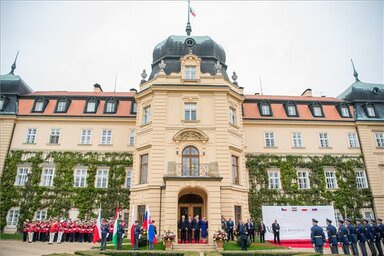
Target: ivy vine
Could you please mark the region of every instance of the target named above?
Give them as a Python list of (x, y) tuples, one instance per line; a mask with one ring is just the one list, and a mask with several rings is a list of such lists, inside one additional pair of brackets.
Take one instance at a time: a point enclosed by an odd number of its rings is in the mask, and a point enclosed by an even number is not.
[[(3, 230), (6, 225), (6, 219), (8, 211), (13, 207), (20, 207), (18, 227), (20, 229), (25, 219), (33, 219), (35, 212), (39, 209), (48, 209), (48, 216), (68, 218), (68, 211), (72, 208), (76, 208), (79, 212), (78, 218), (80, 219), (96, 217), (92, 210), (101, 207), (103, 216), (113, 217), (116, 206), (122, 209), (128, 209), (129, 205), (129, 189), (125, 188), (125, 183), (126, 173), (125, 168), (132, 165), (132, 154), (124, 152), (120, 153), (115, 152), (107, 153), (87, 152), (89, 153), (73, 152), (52, 152), (48, 154), (41, 152), (17, 151), (11, 151), (8, 155), (5, 161), (5, 167), (1, 178), (0, 197), (0, 230)], [(95, 178), (98, 167), (106, 167), (109, 169), (108, 188), (94, 188)], [(55, 173), (52, 187), (46, 187), (40, 186), (41, 175), (44, 167), (54, 163)], [(87, 186), (79, 188), (74, 187), (74, 169), (79, 166), (83, 166), (87, 168)], [(30, 171), (25, 186), (14, 186), (18, 167), (26, 165), (30, 167)]]
[[(333, 204), (334, 208), (339, 210), (342, 215), (354, 218), (361, 217), (360, 208), (372, 208), (372, 194), (369, 188), (363, 189), (357, 187), (355, 169), (364, 167), (362, 155), (358, 157), (342, 156), (333, 156), (329, 155), (321, 156), (298, 156), (256, 155), (248, 154), (246, 166), (249, 170), (250, 184), (249, 203), (250, 213), (253, 219), (259, 221), (262, 217), (261, 205), (329, 205)], [(269, 189), (268, 184), (268, 168), (278, 168), (280, 171), (281, 189)], [(310, 189), (299, 189), (297, 182), (297, 168), (304, 168), (309, 169), (309, 173)], [(336, 175), (338, 188), (334, 190), (327, 189), (324, 170), (327, 167), (332, 167), (336, 171)]]

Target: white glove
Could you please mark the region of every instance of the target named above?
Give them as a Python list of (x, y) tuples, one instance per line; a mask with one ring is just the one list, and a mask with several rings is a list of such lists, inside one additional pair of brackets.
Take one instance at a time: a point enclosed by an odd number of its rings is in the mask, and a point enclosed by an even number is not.
[(109, 233), (107, 233), (106, 238), (110, 237), (109, 236)]
[(124, 236), (126, 235), (122, 234), (122, 238), (124, 238)]

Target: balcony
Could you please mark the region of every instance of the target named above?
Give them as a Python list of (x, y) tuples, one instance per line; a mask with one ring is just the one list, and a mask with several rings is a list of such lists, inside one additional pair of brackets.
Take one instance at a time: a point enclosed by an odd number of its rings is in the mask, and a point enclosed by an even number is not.
[(221, 180), (223, 177), (219, 177), (218, 168), (218, 162), (204, 163), (198, 164), (191, 166), (183, 166), (183, 164), (170, 161), (169, 160), (168, 165), (167, 173), (164, 177), (164, 180), (175, 179), (212, 179), (217, 180), (217, 179)]

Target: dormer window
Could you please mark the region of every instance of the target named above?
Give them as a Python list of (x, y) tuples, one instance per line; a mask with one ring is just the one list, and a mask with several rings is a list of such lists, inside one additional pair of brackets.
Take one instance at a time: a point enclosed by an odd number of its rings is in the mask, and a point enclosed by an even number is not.
[(375, 109), (373, 105), (369, 103), (367, 103), (364, 107), (364, 109), (368, 117), (376, 117), (376, 114)]
[(310, 109), (313, 116), (314, 117), (324, 117), (323, 111), (322, 109), (322, 105), (321, 107), (320, 103), (316, 102), (310, 105), (309, 106)]
[(66, 113), (69, 107), (70, 102), (71, 101), (66, 98), (60, 98), (57, 100), (57, 104), (56, 107), (55, 112), (60, 113)]
[(0, 111), (4, 111), (2, 110), (5, 109), (5, 108), (8, 98), (2, 95), (0, 98)]
[(297, 117), (298, 115), (296, 104), (292, 102), (287, 102), (289, 103), (284, 104), (285, 112), (286, 110), (286, 115), (290, 117)]
[(272, 116), (272, 113), (270, 103), (266, 102), (261, 102), (260, 104), (259, 102), (259, 107), (260, 115), (263, 116)]
[(37, 98), (34, 103), (33, 109), (32, 112), (44, 112), (45, 109), (47, 105), (48, 101), (47, 99), (43, 98)]
[(185, 66), (185, 80), (193, 80), (197, 79), (196, 76), (196, 66)]
[(137, 112), (137, 103), (134, 101), (132, 101), (131, 104), (131, 114), (136, 114)]
[(351, 116), (348, 105), (347, 105), (344, 103), (343, 103), (339, 105), (338, 104), (337, 109), (341, 117), (346, 118), (351, 117)]
[(117, 100), (113, 98), (108, 98), (110, 99), (107, 99), (105, 104), (104, 113), (116, 113), (117, 109), (118, 102)]
[(96, 113), (97, 111), (97, 109), (99, 101), (95, 98), (91, 98), (87, 100), (84, 112), (87, 113)]

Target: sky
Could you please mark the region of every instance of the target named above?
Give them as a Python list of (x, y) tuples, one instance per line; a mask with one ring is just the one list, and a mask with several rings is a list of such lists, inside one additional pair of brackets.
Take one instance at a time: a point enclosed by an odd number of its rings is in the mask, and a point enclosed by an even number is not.
[[(260, 79), (264, 95), (299, 95), (307, 88), (312, 88), (314, 95), (337, 96), (354, 82), (353, 70), (349, 59), (353, 59), (361, 81), (372, 83), (384, 83), (384, 71), (383, 58), (384, 8), (383, 1), (191, 1), (191, 5), (197, 15), (191, 18), (192, 35), (208, 35), (226, 50), (227, 73), (237, 72), (239, 85), (243, 87), (246, 94), (260, 93)], [(138, 89), (143, 68), (150, 74), (153, 48), (158, 43), (171, 35), (184, 35), (187, 17), (187, 1), (5, 1), (1, 0), (0, 32), (1, 74), (8, 74), (17, 51), (20, 51), (15, 72), (35, 91), (53, 90), (66, 91), (92, 91), (94, 83), (99, 83), (105, 91), (113, 91), (117, 73), (116, 91), (127, 91), (131, 88)]]

